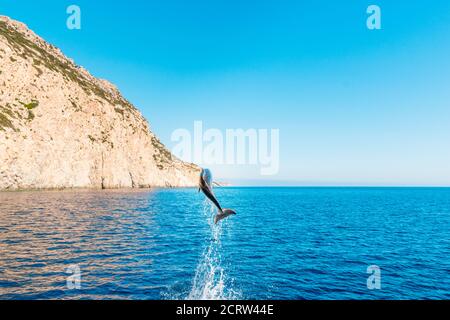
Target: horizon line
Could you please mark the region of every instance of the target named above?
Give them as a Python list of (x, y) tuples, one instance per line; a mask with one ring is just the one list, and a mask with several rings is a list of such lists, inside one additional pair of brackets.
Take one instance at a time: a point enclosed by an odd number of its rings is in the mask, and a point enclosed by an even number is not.
[(450, 185), (223, 185), (222, 187), (289, 187), (308, 188), (312, 188), (316, 187), (321, 188), (333, 188), (331, 187), (340, 188), (355, 188), (353, 187), (360, 188), (450, 188)]

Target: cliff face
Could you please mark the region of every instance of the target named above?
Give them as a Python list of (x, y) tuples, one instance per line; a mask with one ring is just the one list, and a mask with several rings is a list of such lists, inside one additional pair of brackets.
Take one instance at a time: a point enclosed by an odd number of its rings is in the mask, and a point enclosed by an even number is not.
[(97, 79), (67, 58), (57, 49), (36, 35), (23, 24), (0, 15), (0, 190), (47, 188), (106, 188), (162, 186), (167, 187), (193, 186), (197, 184), (199, 168), (176, 159), (164, 146), (151, 131), (148, 124), (139, 111), (124, 98), (114, 86), (106, 81)]

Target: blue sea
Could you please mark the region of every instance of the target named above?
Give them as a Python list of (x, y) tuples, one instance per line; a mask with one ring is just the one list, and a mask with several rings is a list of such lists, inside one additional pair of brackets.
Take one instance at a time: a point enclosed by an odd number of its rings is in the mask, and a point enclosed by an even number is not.
[[(145, 190), (6, 192), (0, 194), (0, 299), (450, 299), (450, 188), (296, 188), (290, 187), (268, 188), (223, 187), (214, 190), (223, 207), (234, 209), (238, 214), (213, 225), (214, 209), (196, 189), (163, 189)], [(380, 270), (376, 289), (368, 287), (368, 266), (376, 266)]]

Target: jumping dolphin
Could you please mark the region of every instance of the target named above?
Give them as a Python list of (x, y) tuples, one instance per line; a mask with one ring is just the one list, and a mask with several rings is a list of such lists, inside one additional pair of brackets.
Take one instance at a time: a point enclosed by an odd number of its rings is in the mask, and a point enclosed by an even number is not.
[(218, 211), (217, 215), (214, 218), (214, 223), (217, 224), (221, 220), (231, 215), (235, 215), (237, 213), (230, 209), (222, 209), (222, 208), (212, 192), (212, 175), (209, 169), (202, 169), (200, 176), (199, 183), (199, 191), (201, 190), (210, 201), (217, 207)]

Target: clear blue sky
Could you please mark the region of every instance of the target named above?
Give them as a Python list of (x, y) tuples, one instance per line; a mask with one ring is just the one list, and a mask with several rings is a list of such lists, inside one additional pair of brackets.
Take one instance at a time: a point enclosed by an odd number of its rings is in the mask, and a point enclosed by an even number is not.
[[(261, 177), (256, 167), (215, 166), (214, 171), (219, 178), (249, 180), (263, 178), (271, 183), (345, 185), (450, 185), (450, 0), (332, 1), (234, 1), (181, 1), (99, 1), (86, 0), (30, 1), (1, 0), (0, 13), (24, 22), (32, 29), (96, 76), (107, 79), (116, 84), (125, 96), (143, 112), (154, 130), (170, 148), (170, 134), (177, 128), (192, 128), (194, 120), (202, 120), (207, 128), (279, 128), (281, 141), (280, 174), (268, 178)], [(382, 12), (382, 30), (371, 31), (366, 28), (366, 7), (371, 4), (380, 5)], [(71, 4), (80, 5), (82, 12), (82, 29), (73, 31), (66, 29), (66, 7)]]

